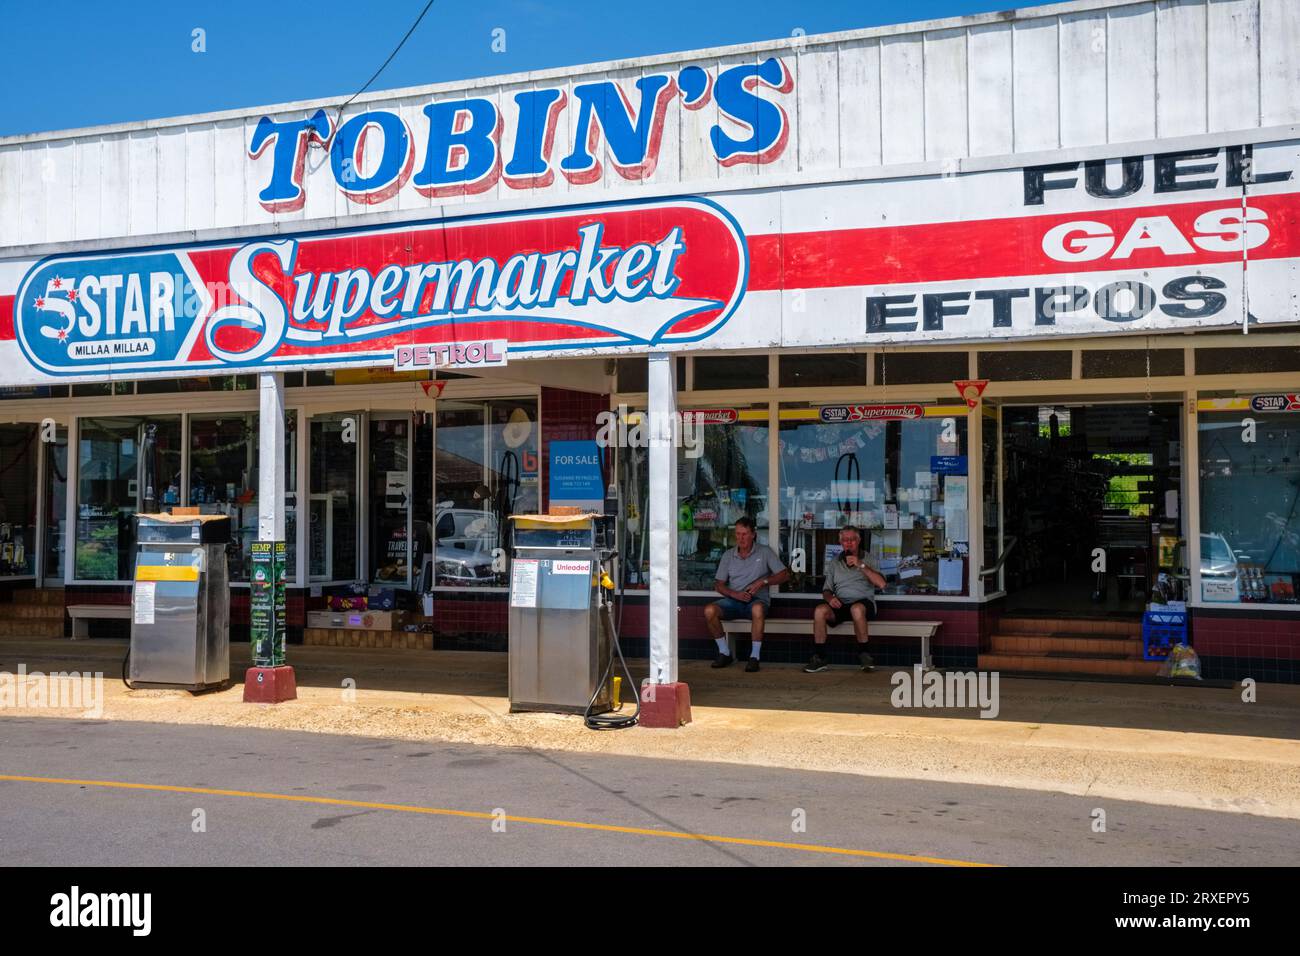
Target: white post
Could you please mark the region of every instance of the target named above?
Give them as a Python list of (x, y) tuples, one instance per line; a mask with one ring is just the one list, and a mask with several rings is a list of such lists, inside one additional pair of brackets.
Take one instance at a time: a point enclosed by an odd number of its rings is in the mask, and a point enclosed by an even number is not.
[(259, 477), (258, 500), (258, 541), (283, 541), (285, 536), (285, 407), (283, 373), (260, 373), (259, 378)]
[(651, 354), (648, 359), (649, 477), (649, 621), (650, 679), (653, 684), (676, 683), (678, 679), (677, 604), (677, 501), (676, 406), (675, 359), (673, 354)]

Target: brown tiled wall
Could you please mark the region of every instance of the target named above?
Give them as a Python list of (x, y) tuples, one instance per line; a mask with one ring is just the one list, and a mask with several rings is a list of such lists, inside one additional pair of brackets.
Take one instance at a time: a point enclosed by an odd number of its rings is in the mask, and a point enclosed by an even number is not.
[(1263, 681), (1300, 682), (1300, 614), (1272, 611), (1234, 608), (1230, 610), (1193, 609), (1191, 619), (1191, 644), (1201, 659), (1204, 676), (1238, 680), (1248, 676)]

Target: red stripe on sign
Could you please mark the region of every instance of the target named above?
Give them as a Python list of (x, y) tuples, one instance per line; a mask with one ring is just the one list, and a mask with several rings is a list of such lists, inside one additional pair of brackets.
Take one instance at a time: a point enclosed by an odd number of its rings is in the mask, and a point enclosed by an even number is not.
[(14, 324), (14, 309), (15, 295), (0, 295), (0, 340), (14, 340), (16, 336)]
[[(748, 237), (752, 260), (748, 291), (883, 285), (1098, 271), (1112, 271), (1241, 261), (1242, 255), (1237, 230), (1241, 214), (1241, 201), (1224, 200), (1011, 218)], [(1300, 193), (1250, 197), (1247, 208), (1264, 217), (1250, 224), (1252, 230), (1267, 229), (1267, 238), (1249, 251), (1249, 259), (1300, 258)], [(1045, 252), (1045, 245), (1068, 251), (1083, 251), (1087, 242), (1106, 251), (1084, 261), (1063, 261)], [(1050, 231), (1071, 223), (1085, 224), (1050, 241)], [(1212, 248), (1197, 246), (1197, 238)]]

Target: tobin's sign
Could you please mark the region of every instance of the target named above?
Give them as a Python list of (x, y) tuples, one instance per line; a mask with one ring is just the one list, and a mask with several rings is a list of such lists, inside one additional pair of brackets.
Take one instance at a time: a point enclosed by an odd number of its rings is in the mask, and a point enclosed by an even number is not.
[(1229, 329), (1300, 322), (1300, 140), (976, 172), (771, 187), (757, 180), (729, 193), (546, 208), (334, 231), (28, 260), (0, 260), (0, 386), (61, 380), (388, 365), (483, 364), (455, 346), (509, 341), (510, 359), (679, 351), (847, 348)]

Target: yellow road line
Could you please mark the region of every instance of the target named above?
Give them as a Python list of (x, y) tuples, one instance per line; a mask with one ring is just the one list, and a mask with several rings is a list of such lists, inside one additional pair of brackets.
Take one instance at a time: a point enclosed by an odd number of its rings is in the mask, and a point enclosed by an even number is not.
[(352, 800), (323, 797), (197, 787), (82, 779), (72, 779), (0, 774), (0, 781), (101, 787), (117, 789), (249, 798), (334, 806), (489, 820), (503, 819), (510, 822), (714, 843), (794, 850), (798, 851), (950, 866), (983, 867), (991, 864), (916, 855), (818, 845), (658, 830), (567, 820), (507, 815), (503, 817), (493, 813)]

